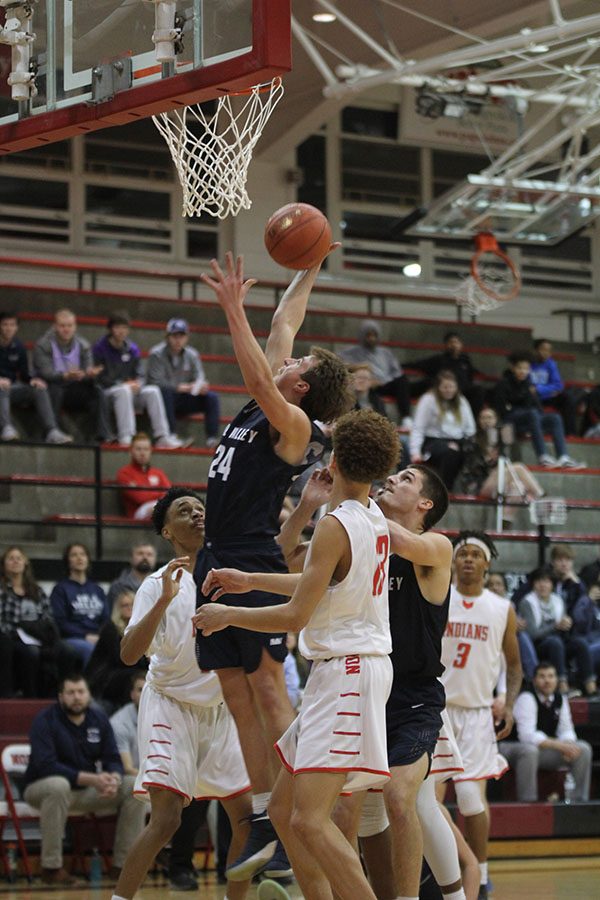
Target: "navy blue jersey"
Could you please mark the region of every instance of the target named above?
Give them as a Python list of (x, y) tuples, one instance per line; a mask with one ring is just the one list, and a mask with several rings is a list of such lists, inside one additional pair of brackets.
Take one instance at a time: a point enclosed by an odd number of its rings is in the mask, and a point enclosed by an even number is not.
[(448, 617), (450, 592), (450, 583), (444, 603), (438, 606), (427, 601), (421, 593), (412, 562), (394, 554), (390, 557), (389, 578), (390, 625), (393, 650), (391, 656), (394, 673), (393, 694), (397, 685), (418, 679), (436, 679), (445, 671), (441, 661), (441, 644)]
[(316, 424), (312, 423), (311, 437), (303, 461), (298, 465), (290, 465), (276, 455), (273, 445), (270, 423), (256, 402), (253, 400), (246, 404), (230, 425), (225, 429), (209, 470), (206, 500), (206, 540), (216, 545), (234, 543), (240, 540), (271, 540), (280, 532), (279, 518), (284, 498), (294, 478), (323, 457), (326, 437)]

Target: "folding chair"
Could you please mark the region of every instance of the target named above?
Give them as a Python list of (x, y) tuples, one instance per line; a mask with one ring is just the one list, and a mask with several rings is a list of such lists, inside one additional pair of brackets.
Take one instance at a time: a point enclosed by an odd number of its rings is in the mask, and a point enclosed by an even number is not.
[(8, 878), (9, 872), (9, 863), (5, 846), (4, 829), (8, 821), (12, 823), (15, 833), (25, 875), (28, 881), (32, 880), (31, 866), (21, 827), (21, 821), (34, 821), (39, 820), (39, 811), (30, 806), (20, 799), (20, 790), (17, 783), (18, 776), (23, 776), (28, 765), (30, 753), (30, 744), (8, 744), (2, 751), (0, 759), (0, 774), (4, 790), (5, 799), (0, 801), (0, 853), (5, 874)]

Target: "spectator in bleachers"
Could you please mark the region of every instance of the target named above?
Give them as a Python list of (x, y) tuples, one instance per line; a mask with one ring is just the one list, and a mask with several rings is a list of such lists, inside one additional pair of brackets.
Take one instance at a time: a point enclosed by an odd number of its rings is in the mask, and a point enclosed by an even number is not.
[(51, 403), (46, 382), (40, 378), (31, 376), (25, 346), (16, 335), (18, 331), (18, 319), (15, 313), (2, 312), (0, 316), (0, 441), (14, 441), (19, 439), (19, 435), (10, 418), (10, 406), (25, 407), (34, 406), (38, 417), (45, 433), (45, 438), (48, 443), (61, 444), (72, 442), (72, 438), (60, 429)]
[(146, 433), (138, 432), (132, 439), (130, 451), (130, 462), (118, 470), (116, 477), (117, 483), (123, 487), (120, 493), (126, 516), (137, 520), (150, 520), (155, 503), (171, 485), (171, 481), (162, 469), (151, 466), (152, 447), (150, 439)]
[(374, 409), (380, 397), (389, 395), (393, 397), (397, 407), (401, 425), (409, 428), (412, 423), (410, 415), (410, 384), (397, 359), (391, 350), (380, 345), (381, 333), (380, 326), (376, 321), (368, 319), (361, 323), (358, 334), (358, 344), (340, 351), (340, 356), (350, 364), (369, 364), (371, 371), (371, 385), (370, 390)]
[(416, 408), (413, 426), (409, 439), (410, 456), (412, 464), (425, 462), (437, 471), (447, 487), (450, 491), (464, 461), (464, 441), (475, 434), (476, 427), (471, 409), (466, 399), (460, 394), (454, 373), (443, 370), (436, 375), (433, 388), (421, 397)]
[(91, 697), (86, 680), (82, 675), (76, 675), (61, 682), (57, 703), (41, 711), (34, 720), (30, 731), (31, 755), (25, 777), (25, 797), (27, 803), (40, 811), (42, 883), (49, 885), (73, 885), (77, 880), (63, 868), (63, 836), (68, 813), (116, 813), (117, 821), (110, 877), (116, 878), (131, 846), (144, 826), (146, 808), (133, 796), (134, 776), (123, 774), (123, 767), (109, 720), (102, 711), (91, 705)]
[(93, 345), (94, 365), (103, 367), (97, 379), (115, 415), (119, 443), (128, 447), (137, 430), (135, 416), (137, 412), (147, 412), (157, 447), (172, 449), (180, 448), (183, 444), (176, 435), (171, 433), (161, 392), (157, 386), (144, 383), (141, 354), (137, 345), (129, 339), (130, 317), (125, 311), (110, 315), (107, 321), (108, 333)]
[[(543, 412), (535, 387), (530, 379), (531, 363), (531, 355), (525, 351), (516, 351), (508, 356), (509, 366), (491, 392), (491, 401), (501, 421), (513, 424), (518, 435), (530, 431), (532, 443), (540, 465), (551, 468), (582, 468), (583, 464), (571, 458), (567, 451), (562, 420), (558, 413)], [(544, 434), (547, 430), (551, 434), (557, 459), (548, 454), (545, 449)]]
[(134, 594), (148, 574), (156, 569), (157, 553), (155, 547), (149, 540), (141, 539), (132, 544), (130, 558), (130, 565), (122, 570), (118, 578), (114, 581), (109, 590), (108, 595), (109, 609), (113, 608), (117, 597), (123, 589), (129, 590)]
[[(371, 409), (387, 417), (385, 406), (380, 396), (371, 390), (372, 378), (371, 368), (369, 364), (350, 364), (348, 368), (352, 377), (352, 387), (355, 397), (354, 409)], [(407, 467), (410, 462), (409, 448), (408, 441), (403, 435), (399, 434), (399, 440), (402, 447), (399, 470)]]
[(118, 750), (120, 754), (125, 774), (136, 776), (139, 769), (139, 751), (137, 730), (139, 702), (145, 683), (146, 675), (145, 671), (135, 670), (132, 674), (130, 669), (129, 673), (130, 695), (130, 701), (115, 712), (110, 718), (110, 723), (113, 729)]
[(522, 599), (518, 608), (520, 615), (525, 619), (527, 630), (533, 641), (539, 658), (549, 660), (555, 668), (558, 674), (560, 693), (570, 693), (567, 664), (571, 664), (575, 666), (577, 676), (587, 694), (591, 695), (596, 693), (596, 682), (589, 645), (584, 637), (573, 632), (573, 619), (567, 614), (564, 601), (560, 594), (554, 591), (553, 571), (545, 566), (534, 571), (530, 577), (532, 588)]
[[(462, 488), (466, 493), (491, 498), (498, 497), (498, 461), (501, 453), (508, 455), (512, 441), (512, 426), (498, 427), (498, 418), (494, 409), (483, 407), (477, 418), (477, 429), (473, 440), (466, 452), (460, 479)], [(510, 528), (518, 509), (510, 503), (529, 501), (543, 496), (544, 491), (535, 477), (523, 463), (513, 463), (512, 470), (520, 483), (520, 486), (511, 472), (505, 467), (505, 481), (504, 496), (506, 504), (503, 508), (503, 525)], [(521, 492), (521, 486), (525, 493), (524, 497)]]
[(432, 386), (435, 378), (441, 370), (453, 372), (456, 378), (460, 392), (468, 401), (475, 417), (483, 405), (485, 397), (485, 390), (481, 385), (475, 384), (474, 379), (476, 375), (480, 374), (473, 365), (468, 354), (464, 352), (464, 346), (460, 336), (457, 332), (451, 331), (444, 335), (444, 352), (419, 360), (411, 360), (406, 364), (411, 368), (417, 368), (427, 376), (426, 380), (413, 386), (414, 392), (419, 395)]
[(35, 344), (33, 354), (33, 368), (36, 374), (48, 384), (48, 390), (55, 415), (58, 419), (62, 409), (88, 412), (94, 421), (96, 430), (94, 436), (101, 441), (108, 440), (110, 430), (106, 398), (96, 379), (102, 370), (102, 366), (93, 364), (91, 347), (88, 341), (77, 334), (77, 324), (75, 314), (69, 309), (64, 308), (56, 312), (53, 325)]
[[(124, 587), (116, 596), (113, 606), (111, 616), (102, 626), (86, 669), (86, 675), (93, 697), (101, 703), (107, 712), (111, 713), (126, 702), (130, 686), (131, 668), (121, 661), (120, 652), (121, 641), (132, 614), (134, 597), (134, 592)], [(145, 670), (148, 664), (144, 656), (135, 664), (138, 670)]]
[[(538, 662), (538, 657), (532, 640), (526, 629), (527, 625), (526, 621), (517, 612), (516, 619), (517, 638), (524, 676), (527, 681), (531, 681), (536, 666)], [(491, 591), (506, 599), (512, 600), (508, 593), (506, 580), (503, 574), (499, 572), (490, 572), (487, 579), (486, 587)]]
[(573, 725), (568, 698), (558, 690), (558, 680), (556, 668), (549, 662), (541, 662), (536, 666), (532, 691), (523, 691), (516, 700), (513, 712), (517, 732), (511, 739), (500, 744), (500, 751), (515, 770), (516, 778), (517, 800), (521, 802), (534, 802), (538, 800), (538, 770), (555, 770), (565, 767), (570, 768), (575, 784), (572, 800), (589, 801), (592, 758), (592, 749), (589, 743), (578, 739)]
[(104, 622), (109, 619), (109, 609), (106, 596), (101, 586), (89, 579), (90, 555), (85, 545), (75, 542), (66, 546), (62, 557), (67, 577), (56, 584), (51, 593), (50, 600), (55, 620), (62, 638), (72, 647), (84, 668), (88, 663), (98, 639), (100, 630)]
[(26, 697), (38, 697), (51, 695), (58, 681), (58, 663), (60, 652), (60, 637), (52, 616), (49, 602), (42, 588), (36, 583), (29, 559), (19, 547), (12, 546), (5, 551), (0, 561), (0, 697), (11, 697), (20, 694)]
[[(581, 579), (588, 591), (588, 595), (595, 600), (600, 600), (600, 552), (593, 561), (585, 565), (580, 571), (579, 575)], [(592, 588), (596, 596), (592, 596)]]
[(557, 410), (563, 418), (565, 435), (575, 435), (577, 431), (576, 417), (578, 405), (584, 398), (586, 392), (581, 389), (565, 388), (557, 365), (552, 356), (552, 344), (548, 339), (543, 338), (535, 340), (533, 345), (534, 351), (530, 374), (531, 382), (535, 387), (538, 399), (543, 407), (550, 406)]
[(161, 390), (171, 431), (176, 432), (176, 415), (186, 415), (203, 412), (207, 447), (214, 448), (218, 443), (220, 403), (218, 394), (210, 389), (199, 353), (188, 345), (189, 335), (189, 323), (183, 318), (172, 318), (167, 323), (165, 340), (152, 348), (148, 359), (147, 376), (148, 384), (158, 385)]

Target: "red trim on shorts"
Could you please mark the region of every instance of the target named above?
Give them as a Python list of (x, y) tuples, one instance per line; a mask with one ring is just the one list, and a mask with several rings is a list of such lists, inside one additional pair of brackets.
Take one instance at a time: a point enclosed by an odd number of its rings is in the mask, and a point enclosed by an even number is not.
[(447, 768), (431, 768), (429, 775), (430, 774), (438, 774), (450, 772), (464, 772), (464, 768), (454, 767), (449, 767)]
[(218, 800), (220, 801), (233, 799), (237, 797), (252, 791), (252, 786), (248, 784), (248, 786), (234, 793), (227, 795), (223, 796), (209, 795), (202, 795), (193, 798), (196, 800)]
[[(155, 788), (166, 790), (176, 794), (180, 796), (189, 801), (191, 801), (192, 798), (188, 795), (184, 793), (173, 787), (159, 783), (152, 782), (148, 782), (144, 781), (141, 785), (146, 788), (146, 789), (150, 787)], [(147, 793), (147, 789), (146, 791), (134, 791), (134, 794), (138, 794), (142, 795)]]
[(281, 750), (277, 744), (274, 744), (274, 748), (278, 755), (283, 766), (293, 775), (293, 769), (284, 756)]
[(355, 772), (364, 772), (370, 774), (383, 776), (388, 778), (391, 777), (389, 771), (374, 770), (366, 767), (311, 767), (307, 768), (292, 770), (294, 775), (313, 772), (334, 773)]
[(156, 727), (167, 728), (168, 730), (172, 730), (172, 727), (167, 725), (163, 723), (153, 723), (152, 727)]
[(158, 769), (149, 769), (151, 770), (146, 770), (149, 774), (149, 772), (153, 772), (163, 774), (167, 776), (170, 774), (168, 771), (166, 771)]
[(163, 758), (169, 760), (173, 759), (169, 756), (164, 755), (160, 754), (151, 754), (153, 755), (149, 755), (145, 758), (149, 759), (152, 758)]
[(166, 740), (156, 739), (150, 738), (150, 742), (155, 743), (171, 745), (173, 743), (170, 741)]
[(455, 755), (451, 753), (447, 754), (434, 754), (432, 758), (434, 759), (441, 758), (451, 758)]
[(449, 739), (448, 737), (438, 736), (438, 741), (448, 741)]
[(473, 778), (454, 778), (453, 781), (470, 781), (489, 780), (493, 779), (497, 780), (503, 776), (509, 769), (508, 764), (501, 772), (494, 774), (490, 774)]
[(363, 732), (355, 732), (339, 731), (335, 731), (332, 733), (336, 735), (353, 736), (361, 736)]
[(347, 751), (331, 749), (330, 748), (329, 753), (335, 754), (346, 755), (360, 755), (360, 751)]
[(356, 712), (343, 711), (339, 711), (335, 714), (338, 715), (343, 715), (356, 717), (360, 717), (361, 714)]
[(361, 696), (359, 692), (347, 692), (345, 693), (340, 693), (340, 697), (356, 696), (359, 697)]

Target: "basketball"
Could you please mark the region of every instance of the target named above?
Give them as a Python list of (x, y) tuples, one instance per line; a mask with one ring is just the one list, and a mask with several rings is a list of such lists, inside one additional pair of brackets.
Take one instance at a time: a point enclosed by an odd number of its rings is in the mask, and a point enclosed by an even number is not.
[(276, 211), (266, 223), (264, 240), (267, 250), (274, 261), (285, 268), (300, 270), (312, 267), (323, 259), (329, 248), (332, 238), (331, 227), (325, 215), (314, 206), (303, 203), (290, 203)]

